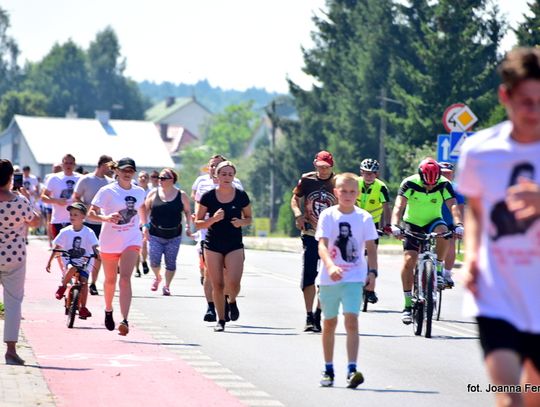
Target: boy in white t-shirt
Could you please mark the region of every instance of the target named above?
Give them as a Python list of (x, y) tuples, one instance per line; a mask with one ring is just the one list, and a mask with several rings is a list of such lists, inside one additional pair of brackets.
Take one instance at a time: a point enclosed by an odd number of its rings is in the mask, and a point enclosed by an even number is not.
[[(79, 266), (80, 280), (82, 286), (81, 291), (79, 314), (79, 319), (85, 319), (92, 316), (91, 312), (86, 308), (86, 304), (88, 292), (88, 285), (89, 269), (92, 267), (99, 267), (100, 264), (98, 246), (98, 241), (93, 230), (83, 224), (87, 211), (86, 206), (78, 201), (66, 207), (69, 214), (71, 225), (61, 229), (58, 235), (53, 241), (53, 245), (54, 249), (62, 249), (66, 250), (70, 253), (72, 265), (66, 263), (67, 271), (63, 277), (62, 283), (56, 292), (55, 296), (58, 300), (62, 299), (66, 290), (68, 282), (72, 279), (76, 271), (75, 267)], [(46, 271), (50, 273), (51, 264), (54, 258), (59, 256), (59, 252), (52, 252), (46, 267)], [(86, 267), (82, 267), (87, 261), (83, 256), (88, 256), (93, 254), (96, 256), (95, 261), (89, 261)]]
[(494, 391), (497, 405), (540, 406), (540, 392), (534, 391), (532, 386), (540, 387), (540, 48), (518, 48), (509, 52), (501, 64), (500, 71), (503, 82), (499, 88), (499, 99), (505, 107), (510, 120), (479, 132), (466, 141), (461, 150), (457, 176), (457, 188), (467, 199), (465, 223), (466, 231), (466, 254), (464, 270), (465, 284), (468, 290), (465, 300), (465, 313), (477, 317), (480, 340), (491, 383), (501, 390)]
[[(342, 304), (347, 338), (348, 369), (347, 380), (348, 388), (355, 388), (364, 381), (364, 377), (356, 368), (359, 343), (358, 334), (358, 316), (362, 300), (363, 287), (369, 270), (377, 273), (377, 251), (375, 241), (378, 236), (372, 216), (366, 211), (355, 206), (359, 193), (357, 175), (350, 173), (338, 174), (335, 180), (334, 194), (339, 203), (322, 211), (319, 217), (315, 237), (318, 241), (319, 255), (321, 259), (320, 268), (320, 291), (319, 295), (324, 321), (322, 336), (325, 367), (320, 383), (324, 387), (332, 386), (334, 381), (333, 353), (335, 332), (337, 324), (339, 307)], [(364, 254), (366, 248), (368, 260), (366, 265)]]

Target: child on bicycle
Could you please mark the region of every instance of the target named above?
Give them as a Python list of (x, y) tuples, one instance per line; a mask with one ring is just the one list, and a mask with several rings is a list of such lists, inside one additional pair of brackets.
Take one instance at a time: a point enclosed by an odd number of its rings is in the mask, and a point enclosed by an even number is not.
[[(359, 193), (357, 175), (350, 173), (338, 174), (335, 180), (334, 194), (339, 203), (322, 211), (319, 217), (315, 237), (318, 241), (318, 249), (321, 260), (320, 269), (320, 299), (324, 321), (322, 337), (325, 367), (320, 383), (324, 387), (332, 386), (334, 381), (333, 353), (335, 332), (337, 324), (340, 303), (343, 310), (347, 340), (348, 367), (347, 382), (349, 388), (355, 388), (364, 381), (364, 377), (356, 368), (359, 343), (358, 332), (358, 316), (362, 300), (363, 287), (369, 270), (377, 273), (377, 252), (375, 241), (378, 236), (372, 216), (366, 211), (355, 206)], [(367, 248), (368, 265), (363, 255)]]
[[(71, 225), (62, 229), (58, 235), (53, 241), (53, 248), (66, 250), (69, 254), (69, 261), (66, 265), (67, 271), (62, 279), (62, 283), (57, 290), (55, 296), (58, 300), (62, 299), (68, 283), (73, 277), (77, 268), (79, 272), (79, 279), (81, 283), (81, 295), (79, 313), (79, 319), (85, 319), (92, 316), (91, 312), (86, 308), (86, 304), (88, 293), (88, 285), (87, 283), (89, 275), (87, 268), (91, 263), (95, 267), (99, 267), (99, 260), (98, 241), (93, 231), (88, 227), (83, 224), (87, 211), (86, 205), (76, 201), (67, 207), (69, 214)], [(46, 266), (46, 270), (49, 274), (53, 258), (58, 257), (59, 253), (53, 251)], [(96, 255), (95, 262), (82, 257), (92, 255)]]

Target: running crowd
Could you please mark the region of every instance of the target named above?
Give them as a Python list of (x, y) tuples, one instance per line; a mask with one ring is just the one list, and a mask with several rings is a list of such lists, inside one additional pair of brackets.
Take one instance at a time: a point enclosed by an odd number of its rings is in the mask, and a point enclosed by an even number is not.
[[(540, 286), (538, 245), (540, 241), (540, 178), (536, 170), (540, 165), (540, 50), (523, 48), (509, 52), (499, 69), (502, 79), (498, 94), (511, 120), (479, 132), (466, 142), (459, 162), (456, 182), (454, 186), (454, 164), (427, 157), (419, 163), (417, 172), (402, 180), (392, 209), (388, 187), (378, 178), (380, 165), (373, 157), (361, 160), (358, 173), (334, 174), (334, 158), (329, 151), (319, 151), (313, 159), (314, 171), (303, 174), (294, 189), (290, 204), (303, 246), (301, 284), (306, 312), (305, 331), (321, 332), (325, 365), (320, 384), (325, 387), (334, 385), (333, 347), (340, 306), (342, 310), (347, 337), (347, 386), (354, 389), (365, 380), (357, 369), (358, 341), (358, 316), (364, 295), (370, 304), (379, 301), (375, 290), (378, 273), (377, 248), (379, 235), (386, 234), (403, 240), (404, 253), (401, 274), (404, 302), (402, 323), (411, 324), (413, 273), (421, 243), (403, 231), (443, 234), (452, 230), (453, 238), (436, 238), (436, 273), (438, 289), (454, 288), (453, 271), (457, 243), (466, 232), (466, 258), (464, 282), (468, 289), (467, 308), (477, 318), (486, 364), (493, 384), (517, 384), (524, 379), (540, 385), (540, 302), (534, 289)], [(41, 185), (25, 166), (21, 178), (6, 159), (0, 181), (4, 180), (0, 204), (8, 207), (13, 195), (36, 208), (40, 202), (52, 248), (66, 250), (73, 259), (93, 254), (90, 270), (79, 273), (84, 287), (78, 316), (83, 319), (93, 316), (86, 306), (87, 293), (99, 295), (96, 283), (101, 265), (104, 272), (105, 327), (124, 336), (129, 333), (129, 311), (132, 297), (131, 276), (141, 277), (139, 263), (145, 273), (154, 272), (151, 289), (169, 296), (183, 231), (198, 240), (199, 265), (207, 306), (203, 321), (216, 322), (215, 332), (225, 331), (226, 322), (238, 320), (240, 313), (237, 302), (244, 265), (242, 228), (252, 223), (250, 199), (236, 175), (236, 166), (220, 154), (209, 158), (208, 172), (195, 180), (190, 196), (175, 186), (179, 175), (170, 167), (154, 173), (138, 172), (135, 161), (128, 157), (116, 161), (105, 155), (100, 157), (94, 172), (83, 175), (75, 172), (76, 157), (66, 154)], [(45, 270), (49, 272), (56, 256), (63, 277), (55, 297), (62, 300), (74, 269), (53, 251)], [(8, 331), (6, 361), (15, 364), (24, 363), (15, 352), (17, 327)], [(18, 236), (38, 222), (27, 213), (15, 222), (16, 232), (1, 234)], [(22, 296), (11, 304), (6, 301), (6, 325), (19, 313)], [(116, 326), (112, 303), (118, 279), (120, 323)], [(520, 394), (499, 393), (497, 402), (520, 402)], [(4, 291), (9, 282), (2, 276)], [(193, 215), (190, 199), (194, 201)]]

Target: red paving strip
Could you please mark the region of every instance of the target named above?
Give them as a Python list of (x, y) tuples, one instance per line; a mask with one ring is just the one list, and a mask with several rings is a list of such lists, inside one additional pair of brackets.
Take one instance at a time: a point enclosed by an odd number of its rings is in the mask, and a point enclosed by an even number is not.
[(244, 405), (225, 390), (200, 374), (176, 355), (162, 346), (142, 330), (131, 326), (129, 336), (121, 337), (115, 332), (108, 332), (103, 325), (103, 297), (89, 297), (89, 307), (94, 316), (84, 321), (77, 318), (73, 329), (66, 328), (61, 301), (54, 299), (60, 272), (48, 274), (43, 270), (49, 255), (40, 242), (28, 245), (28, 263), (22, 327), (27, 341), (33, 349), (46, 381), (55, 398), (57, 406), (129, 406), (156, 405), (160, 407), (171, 406), (239, 406)]

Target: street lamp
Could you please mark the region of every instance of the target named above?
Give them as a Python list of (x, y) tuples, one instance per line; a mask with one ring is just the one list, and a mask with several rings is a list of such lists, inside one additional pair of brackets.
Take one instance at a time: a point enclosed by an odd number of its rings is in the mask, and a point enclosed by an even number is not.
[(380, 105), (383, 112), (380, 117), (379, 140), (379, 148), (380, 178), (385, 179), (386, 159), (385, 143), (386, 133), (386, 114), (387, 102), (394, 103), (403, 106), (403, 103), (397, 100), (386, 97), (386, 88), (382, 87), (380, 92), (380, 96), (378, 98), (380, 101)]

